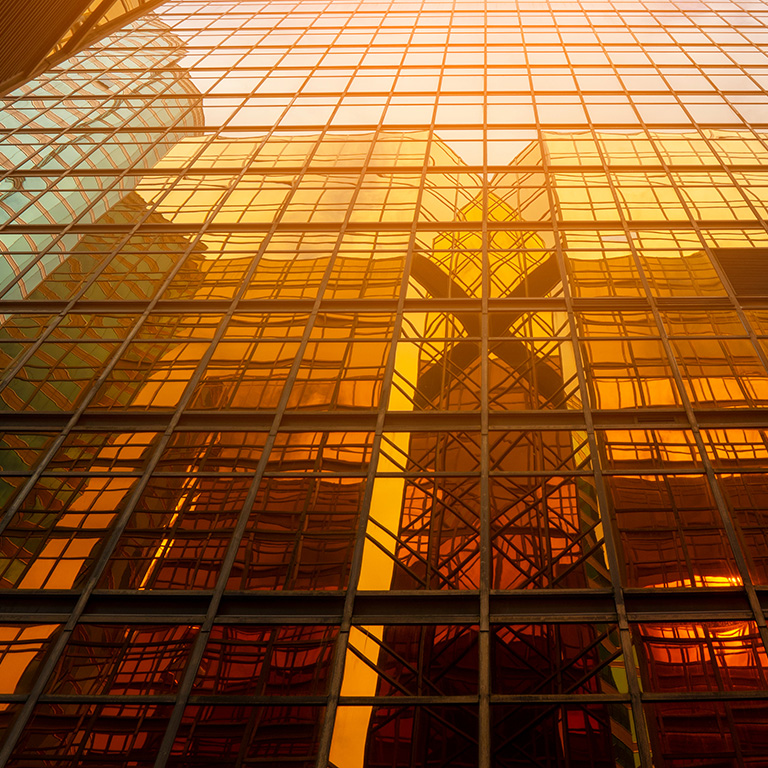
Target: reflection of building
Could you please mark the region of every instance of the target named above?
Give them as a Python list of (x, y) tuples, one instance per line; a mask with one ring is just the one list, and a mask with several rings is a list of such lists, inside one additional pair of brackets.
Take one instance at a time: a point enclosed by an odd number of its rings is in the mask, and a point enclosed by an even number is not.
[(3, 8), (3, 18), (0, 27), (0, 41), (4, 54), (0, 68), (0, 93), (5, 94), (41, 71), (63, 61), (76, 52), (88, 46), (109, 32), (120, 27), (158, 3), (146, 0), (7, 0)]
[[(1, 396), (12, 430), (3, 439), (2, 595), (15, 612), (3, 625), (0, 677), (7, 764), (166, 766), (287, 764), (341, 768), (449, 766), (507, 768), (741, 766), (766, 764), (764, 557), (766, 367), (763, 257), (762, 138), (745, 125), (653, 124), (647, 73), (620, 75), (645, 78), (635, 105), (643, 121), (615, 123), (625, 112), (611, 105), (608, 127), (586, 131), (564, 98), (553, 126), (551, 81), (544, 80), (533, 136), (512, 127), (525, 116), (506, 47), (497, 72), (489, 31), (486, 85), (473, 85), (469, 43), (458, 64), (442, 51), (440, 99), (424, 119), (424, 70), (406, 98), (361, 63), (354, 80), (339, 86), (340, 56), (297, 83), (320, 33), (313, 29), (282, 66), (268, 62), (288, 26), (257, 36), (251, 30), (275, 21), (247, 11), (251, 49), (224, 42), (194, 80), (210, 84), (205, 116), (226, 115), (222, 131), (203, 133), (193, 120), (149, 167), (137, 166), (132, 187), (80, 233), (69, 257), (40, 280), (2, 326), (9, 361)], [(483, 130), (504, 114), (503, 127), (478, 136), (470, 102), (496, 76), (518, 95), (488, 96), (479, 120)], [(224, 29), (234, 19), (169, 14), (163, 20), (178, 29)], [(489, 161), (497, 132), (513, 150), (502, 166)], [(388, 94), (378, 118), (342, 116), (372, 114), (377, 86)], [(333, 90), (345, 91), (338, 112), (327, 111)], [(210, 72), (231, 65), (245, 83)], [(331, 53), (352, 57), (359, 36)], [(536, 53), (535, 37), (525, 45), (537, 78)]]
[[(536, 172), (498, 174), (487, 195), (492, 233), (486, 239), (473, 227), (484, 201), (480, 179), (432, 173), (427, 184), (393, 188), (380, 174), (367, 185), (363, 217), (423, 218), (444, 223), (420, 237), (410, 261), (406, 314), (395, 354), (390, 412), (478, 412), (486, 396), (492, 413), (579, 409), (578, 383), (561, 308), (522, 312), (510, 304), (489, 316), (487, 385), (483, 380), (481, 299), (484, 259), (500, 302), (529, 296), (556, 306), (562, 291), (553, 238), (539, 224), (549, 218)], [(336, 590), (346, 588), (370, 460), (369, 436), (346, 433), (277, 435), (257, 496), (248, 497), (267, 435), (180, 433), (168, 445), (156, 470), (167, 473), (203, 469), (180, 484), (150, 479), (100, 578), (99, 587), (124, 590), (213, 589), (244, 505), (252, 505), (227, 584), (235, 590)], [(481, 434), (440, 432), (386, 433), (375, 475), (360, 586), (369, 590), (478, 590), (482, 579), (479, 532), (482, 503), (476, 454)], [(595, 489), (587, 474), (590, 460), (584, 431), (490, 431), (490, 578), (493, 589), (583, 589), (607, 584)], [(209, 236), (202, 249), (177, 236), (133, 235), (107, 273), (88, 289), (93, 300), (151, 298), (147, 273), (162, 277), (184, 253), (190, 254), (164, 294), (167, 300), (229, 297), (240, 285), (244, 301), (301, 299), (325, 281), (325, 297), (360, 301), (393, 299), (402, 285), (406, 241), (398, 234), (375, 242), (350, 235), (347, 245), (304, 236), (274, 236), (255, 265), (246, 238)], [(125, 434), (106, 440), (75, 439), (27, 498), (27, 522), (6, 528), (7, 584), (23, 588), (77, 588), (92, 572), (101, 531), (110, 530), (136, 479), (75, 480), (55, 473), (56, 466), (141, 468), (157, 437)], [(393, 316), (386, 311), (362, 314), (336, 310), (318, 314), (285, 406), (290, 411), (370, 411), (380, 404), (383, 368), (392, 350)], [(410, 629), (357, 628), (351, 639), (343, 694), (365, 696), (412, 690), (458, 696), (476, 693), (477, 639), (474, 627)], [(650, 477), (608, 479), (629, 586), (716, 586), (739, 583), (714, 517), (700, 517), (697, 534), (647, 515), (628, 521), (634, 509), (652, 507), (663, 489)], [(192, 410), (276, 409), (306, 323), (301, 313), (235, 314), (190, 399)], [(621, 654), (616, 629), (609, 624), (589, 628), (497, 627), (492, 651), (507, 672), (503, 692), (588, 692), (617, 695), (620, 684), (613, 669)], [(214, 325), (199, 319), (157, 315), (125, 350), (91, 405), (99, 409), (171, 409), (192, 376)], [(119, 345), (122, 323), (80, 326), (48, 346), (56, 353), (36, 367), (79, 356), (80, 384), (72, 361), (63, 396), (54, 379), (36, 388), (19, 376), (5, 392), (9, 407), (39, 410), (76, 408)], [(675, 406), (680, 400), (626, 401), (636, 381), (608, 355), (589, 351), (584, 359), (592, 399), (605, 408)], [(314, 175), (290, 198), (299, 216), (343, 217), (351, 199), (343, 173)], [(241, 221), (245, 209), (266, 222), (286, 197), (279, 175), (257, 190), (245, 182), (217, 214), (224, 222)], [(115, 242), (89, 238), (29, 298), (67, 297), (94, 261), (90, 253)], [(598, 284), (600, 271), (627, 272), (633, 262), (618, 248), (601, 262), (582, 235), (570, 266), (572, 291)], [(408, 711), (385, 709), (367, 713), (366, 765), (387, 760)], [(606, 741), (623, 745), (612, 760), (632, 765), (632, 727), (618, 710), (591, 723), (577, 752)], [(192, 178), (161, 199), (148, 224), (166, 225), (208, 214), (187, 202), (198, 183)], [(463, 709), (423, 723), (423, 740), (439, 722), (454, 735), (446, 743), (473, 764), (465, 724), (473, 717)], [(374, 146), (373, 157), (423, 155), (427, 147), (419, 134), (392, 134)], [(703, 251), (688, 256), (660, 251), (657, 283), (662, 294), (680, 283), (676, 262), (699, 259), (693, 272), (704, 275)], [(578, 321), (585, 340), (617, 333), (615, 319), (594, 311)], [(699, 475), (664, 479), (674, 498), (706, 493)], [(104, 222), (135, 221), (148, 203), (135, 195), (110, 212)], [(675, 382), (660, 362), (642, 378), (654, 393), (676, 392)], [(544, 709), (522, 730), (531, 747), (552, 722)], [(656, 350), (636, 314), (620, 336)], [(439, 682), (418, 682), (409, 671), (426, 652)], [(78, 540), (66, 518), (87, 511), (91, 538)], [(274, 636), (236, 632), (226, 642), (272, 646)], [(329, 152), (367, 151), (364, 138), (327, 147)], [(436, 165), (460, 161), (439, 143), (431, 149)], [(166, 156), (162, 166), (182, 167), (183, 143)], [(530, 654), (549, 661), (560, 647), (558, 668), (531, 666)], [(292, 743), (311, 720), (306, 713), (284, 736)], [(657, 515), (679, 517), (679, 504), (661, 501)], [(342, 766), (356, 750), (344, 742), (334, 760)], [(151, 205), (154, 183), (150, 177), (138, 187)], [(541, 163), (528, 151), (517, 161), (522, 167)], [(253, 155), (247, 144), (232, 144), (229, 152)], [(517, 735), (504, 750), (528, 749)], [(257, 156), (265, 163), (273, 154), (268, 143)], [(381, 669), (379, 681), (364, 671), (368, 664)], [(349, 707), (336, 717), (342, 734)], [(447, 309), (429, 310), (435, 300), (448, 301)], [(514, 708), (499, 723), (523, 716)], [(551, 687), (561, 674), (573, 682)], [(315, 160), (328, 164), (321, 144)]]
[[(7, 135), (0, 159), (6, 174), (1, 184), (0, 207), (4, 222), (11, 222), (17, 231), (0, 232), (0, 290), (7, 299), (27, 295), (77, 245), (78, 235), (70, 232), (58, 237), (37, 231), (44, 225), (93, 222), (130, 192), (138, 180), (134, 171), (151, 167), (191, 128), (202, 123), (199, 95), (186, 72), (177, 65), (185, 52), (182, 42), (159, 21), (143, 22), (141, 28), (136, 24), (96, 48), (83, 51), (62, 66), (22, 86), (9, 97), (10, 105), (3, 110), (2, 128)], [(118, 62), (125, 66), (126, 47), (130, 65), (140, 73), (115, 69)], [(110, 41), (125, 47), (117, 54), (109, 51)], [(133, 172), (120, 176), (113, 173), (127, 169)]]

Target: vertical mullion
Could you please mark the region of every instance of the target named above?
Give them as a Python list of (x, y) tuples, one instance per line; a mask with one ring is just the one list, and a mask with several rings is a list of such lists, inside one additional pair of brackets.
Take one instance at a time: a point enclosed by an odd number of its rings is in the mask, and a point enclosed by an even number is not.
[(480, 289), (481, 293), (481, 362), (480, 389), (481, 401), (480, 470), (480, 503), (479, 518), (480, 530), (479, 659), (479, 678), (478, 682), (479, 700), (478, 723), (479, 768), (489, 768), (493, 765), (492, 750), (492, 716), (490, 704), (491, 686), (491, 647), (490, 600), (492, 557), (489, 464), (489, 300), (491, 289), (489, 235), (489, 199), (487, 95), (487, 15), (483, 14), (483, 34), (484, 40), (483, 73), (484, 93), (482, 134), (483, 138), (483, 148), (481, 190), (482, 199), (481, 250), (480, 254), (482, 277)]

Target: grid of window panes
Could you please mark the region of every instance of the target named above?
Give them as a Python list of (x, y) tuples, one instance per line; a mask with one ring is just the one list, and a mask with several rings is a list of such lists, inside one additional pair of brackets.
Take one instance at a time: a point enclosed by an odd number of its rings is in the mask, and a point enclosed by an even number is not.
[(2, 766), (140, 768), (276, 765), (329, 768), (589, 768), (734, 768), (768, 763), (768, 415), (768, 5), (754, 0), (538, 2), (203, 2), (174, 0), (10, 95), (0, 122), (0, 330), (2, 433), (0, 444), (0, 713)]

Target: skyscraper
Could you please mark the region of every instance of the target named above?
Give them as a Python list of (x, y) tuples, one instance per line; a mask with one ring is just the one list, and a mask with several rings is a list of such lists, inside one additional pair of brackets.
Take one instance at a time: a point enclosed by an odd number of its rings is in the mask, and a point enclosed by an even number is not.
[[(768, 372), (766, 161), (767, 8), (763, 2), (415, 2), (245, 3), (175, 0), (64, 66), (58, 77), (98, 115), (118, 98), (132, 114), (107, 131), (67, 105), (65, 131), (89, 144), (89, 166), (71, 141), (56, 156), (58, 176), (33, 165), (37, 207), (9, 208), (0, 239), (29, 243), (28, 262), (4, 293), (3, 434), (0, 701), (5, 732), (0, 761), (7, 766), (310, 766), (344, 768), (422, 766), (717, 768), (768, 765), (765, 538)], [(10, 100), (4, 147), (35, 131), (51, 110), (29, 90)], [(32, 153), (9, 162), (6, 184), (17, 193)], [(116, 87), (99, 95), (102, 65), (104, 61)], [(67, 244), (45, 261), (53, 241)]]
[[(129, 193), (138, 180), (137, 173), (154, 165), (192, 127), (203, 124), (200, 96), (187, 74), (176, 65), (183, 54), (183, 42), (160, 22), (148, 19), (125, 30), (119, 38), (122, 47), (117, 51), (107, 43), (76, 55), (64, 70), (54, 70), (20, 88), (4, 112), (3, 123), (7, 138), (0, 153), (0, 161), (6, 172), (0, 205), (3, 215), (15, 228), (0, 236), (0, 290), (5, 298), (18, 298), (32, 291), (55, 264), (61, 263), (80, 238), (70, 226), (93, 222)], [(62, 232), (24, 230), (37, 225), (59, 227)], [(111, 178), (100, 174), (106, 169), (122, 171)]]
[(0, 94), (5, 94), (46, 69), (64, 61), (77, 52), (158, 5), (157, 0), (6, 0), (3, 7), (3, 16), (0, 20), (0, 46), (4, 52), (0, 64)]

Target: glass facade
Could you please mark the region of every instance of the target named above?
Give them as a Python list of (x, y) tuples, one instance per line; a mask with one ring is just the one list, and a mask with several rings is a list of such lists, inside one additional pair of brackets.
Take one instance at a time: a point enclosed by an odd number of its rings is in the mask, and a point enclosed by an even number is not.
[(3, 53), (0, 63), (0, 96), (4, 96), (46, 70), (60, 64), (86, 47), (94, 44), (108, 33), (119, 29), (153, 8), (161, 4), (161, 0), (4, 0), (0, 28), (0, 43)]
[(768, 765), (768, 301), (768, 6), (759, 0), (663, 0), (260, 2), (173, 0), (8, 95), (0, 121), (0, 409), (0, 611), (0, 767), (190, 768), (209, 765), (320, 768), (757, 768)]

